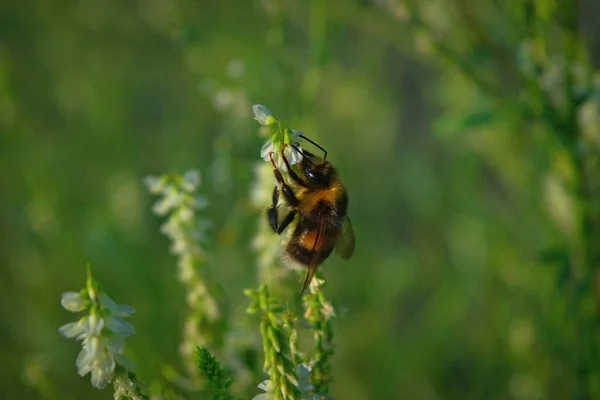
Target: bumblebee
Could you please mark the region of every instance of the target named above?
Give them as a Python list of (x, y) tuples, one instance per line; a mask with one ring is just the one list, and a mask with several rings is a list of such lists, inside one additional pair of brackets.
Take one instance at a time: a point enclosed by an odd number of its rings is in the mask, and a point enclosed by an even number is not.
[[(348, 193), (335, 168), (326, 158), (327, 152), (321, 147), (305, 137), (300, 136), (322, 150), (324, 154), (322, 159), (292, 144), (291, 146), (303, 156), (296, 173), (291, 167), (284, 154), (285, 144), (280, 154), (287, 168), (287, 172), (290, 182), (285, 181), (282, 174), (273, 160), (273, 153), (269, 153), (274, 169), (274, 174), (278, 184), (274, 187), (271, 206), (267, 210), (268, 222), (275, 233), (280, 235), (293, 221), (297, 221), (294, 230), (285, 247), (285, 255), (294, 262), (307, 268), (306, 276), (301, 294), (302, 296), (312, 280), (318, 268), (329, 256), (335, 247), (338, 255), (345, 259), (350, 259), (354, 253), (355, 241), (353, 229), (347, 213), (348, 205)], [(278, 214), (278, 206), (280, 193), (289, 210), (287, 214), (280, 222)]]

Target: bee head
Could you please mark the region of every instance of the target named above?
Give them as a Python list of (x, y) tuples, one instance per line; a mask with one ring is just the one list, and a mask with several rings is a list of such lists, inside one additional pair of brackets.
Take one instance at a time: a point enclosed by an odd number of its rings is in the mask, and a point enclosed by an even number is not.
[(328, 161), (317, 158), (308, 152), (304, 151), (304, 156), (300, 164), (308, 182), (316, 187), (328, 187), (335, 176), (336, 172), (332, 165)]
[(303, 135), (298, 135), (302, 138), (313, 144), (324, 152), (324, 155), (322, 159), (317, 157), (305, 149), (300, 149), (294, 144), (290, 145), (303, 156), (302, 160), (299, 164), (306, 178), (307, 182), (312, 186), (318, 188), (324, 188), (328, 187), (336, 176), (335, 168), (326, 160), (327, 152), (319, 145)]

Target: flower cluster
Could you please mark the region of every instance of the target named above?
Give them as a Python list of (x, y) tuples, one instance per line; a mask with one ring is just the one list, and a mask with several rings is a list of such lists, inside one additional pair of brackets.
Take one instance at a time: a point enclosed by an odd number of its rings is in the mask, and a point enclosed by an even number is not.
[(272, 158), (276, 166), (283, 171), (287, 171), (287, 167), (284, 162), (281, 156), (282, 152), (291, 166), (297, 164), (303, 159), (302, 150), (297, 140), (303, 132), (288, 128), (282, 128), (281, 123), (276, 119), (268, 108), (263, 105), (255, 104), (252, 108), (255, 118), (262, 126), (276, 126), (275, 132), (266, 143), (262, 146), (260, 154), (263, 160), (270, 162)]
[[(298, 381), (298, 387), (301, 393), (301, 400), (322, 400), (322, 396), (312, 393), (313, 389), (313, 385), (310, 383), (311, 367), (305, 363), (301, 363), (296, 366), (295, 371)], [(266, 392), (256, 395), (252, 400), (271, 400), (277, 397), (272, 395), (273, 391), (273, 382), (269, 379), (262, 381), (258, 386), (258, 388)]]
[(321, 395), (326, 395), (328, 392), (328, 386), (331, 380), (330, 363), (330, 358), (334, 354), (333, 343), (333, 333), (332, 320), (335, 316), (335, 312), (333, 306), (325, 298), (321, 288), (324, 284), (324, 280), (315, 277), (309, 287), (310, 293), (304, 296), (303, 300), (305, 311), (304, 317), (309, 323), (313, 332), (315, 343), (315, 348), (311, 356), (310, 364), (312, 368), (311, 381), (314, 385), (314, 392)]
[[(262, 148), (260, 154), (262, 159), (269, 163), (260, 163), (255, 166), (255, 179), (252, 185), (250, 196), (251, 203), (257, 210), (264, 211), (265, 206), (270, 204), (274, 186), (276, 182), (273, 176), (273, 168), (271, 164), (271, 156), (276, 166), (283, 172), (287, 172), (287, 168), (281, 155), (282, 151), (291, 166), (298, 163), (302, 160), (301, 148), (297, 140), (303, 132), (281, 127), (280, 121), (276, 119), (268, 108), (257, 103), (252, 108), (256, 120), (265, 128), (275, 127), (275, 131), (268, 134), (269, 138)], [(279, 280), (289, 273), (288, 269), (274, 268), (280, 255), (282, 243), (291, 234), (291, 229), (282, 235), (274, 235), (262, 214), (258, 222), (257, 233), (252, 240), (251, 247), (257, 254), (258, 258), (257, 262), (258, 266), (259, 282), (264, 283), (274, 280)]]
[(194, 350), (198, 344), (206, 344), (211, 336), (211, 324), (215, 324), (222, 316), (216, 301), (211, 295), (200, 273), (199, 267), (206, 264), (207, 257), (200, 244), (206, 241), (206, 231), (212, 224), (206, 219), (197, 217), (198, 212), (206, 208), (208, 201), (205, 197), (197, 195), (197, 191), (201, 183), (201, 177), (198, 170), (189, 170), (182, 176), (178, 174), (166, 174), (158, 177), (150, 176), (145, 178), (145, 182), (151, 193), (162, 196), (152, 207), (154, 213), (160, 216), (169, 216), (161, 227), (161, 231), (172, 241), (171, 251), (178, 256), (178, 278), (186, 287), (187, 300), (190, 310), (184, 329), (184, 337), (181, 347), (181, 352), (186, 361), (188, 372), (192, 375), (196, 375), (197, 371), (194, 359)]
[(278, 300), (270, 295), (266, 286), (262, 285), (259, 290), (247, 289), (244, 293), (251, 298), (251, 303), (247, 310), (249, 314), (261, 313), (262, 317), (260, 323), (260, 330), (263, 342), (264, 362), (263, 369), (269, 376), (269, 381), (264, 383), (261, 387), (267, 390), (267, 398), (275, 400), (294, 400), (301, 399), (301, 395), (298, 378), (295, 369), (290, 344), (291, 332), (282, 321), (283, 309)]
[(86, 287), (78, 292), (67, 292), (62, 294), (61, 303), (66, 310), (73, 312), (87, 312), (84, 316), (77, 321), (66, 324), (59, 328), (59, 332), (67, 338), (74, 338), (82, 341), (82, 349), (77, 357), (76, 364), (79, 375), (84, 376), (91, 372), (91, 385), (101, 390), (115, 378), (115, 371), (118, 366), (131, 369), (131, 362), (124, 356), (125, 338), (135, 333), (133, 325), (123, 319), (134, 313), (133, 307), (126, 305), (118, 305), (105, 293), (99, 290), (97, 282), (93, 278), (89, 266)]
[(132, 400), (143, 400), (147, 398), (141, 394), (141, 386), (142, 386), (133, 373), (120, 366), (117, 366), (114, 379), (113, 378), (114, 394), (114, 400), (120, 400), (124, 398)]

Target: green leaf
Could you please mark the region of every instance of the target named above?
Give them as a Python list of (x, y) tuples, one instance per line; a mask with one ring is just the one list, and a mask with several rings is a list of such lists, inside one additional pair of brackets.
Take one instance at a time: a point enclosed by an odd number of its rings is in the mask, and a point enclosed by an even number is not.
[(230, 374), (226, 369), (222, 369), (219, 362), (216, 359), (204, 346), (201, 346), (196, 348), (196, 359), (198, 368), (200, 371), (208, 381), (211, 387), (216, 392), (212, 394), (211, 399), (228, 400), (235, 400), (226, 390), (232, 385), (233, 380)]

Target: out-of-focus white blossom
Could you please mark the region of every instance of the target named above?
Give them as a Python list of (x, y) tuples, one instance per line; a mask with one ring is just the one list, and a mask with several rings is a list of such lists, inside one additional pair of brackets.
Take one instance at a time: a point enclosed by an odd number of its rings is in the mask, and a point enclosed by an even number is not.
[(237, 79), (243, 76), (245, 72), (245, 64), (243, 60), (237, 59), (233, 59), (235, 60), (230, 61), (227, 66), (226, 68), (226, 72), (229, 77), (235, 79)]
[[(198, 189), (202, 182), (200, 172), (196, 170), (189, 170), (182, 175), (176, 174), (168, 174), (157, 177), (150, 177), (145, 179), (145, 183), (152, 192), (161, 196), (152, 207), (155, 214), (168, 217), (159, 230), (171, 240), (170, 251), (177, 256), (178, 278), (185, 287), (187, 301), (190, 311), (185, 323), (183, 341), (180, 346), (180, 350), (185, 361), (190, 376), (194, 377), (198, 373), (194, 359), (194, 350), (197, 345), (205, 344), (205, 334), (202, 329), (209, 324), (221, 318), (221, 312), (215, 300), (208, 291), (200, 273), (199, 268), (207, 261), (207, 257), (201, 245), (207, 241), (206, 231), (212, 226), (211, 221), (199, 215), (199, 211), (205, 209), (209, 203), (206, 197), (198, 195)], [(158, 182), (165, 182), (157, 190)], [(122, 326), (118, 329), (127, 329)]]

